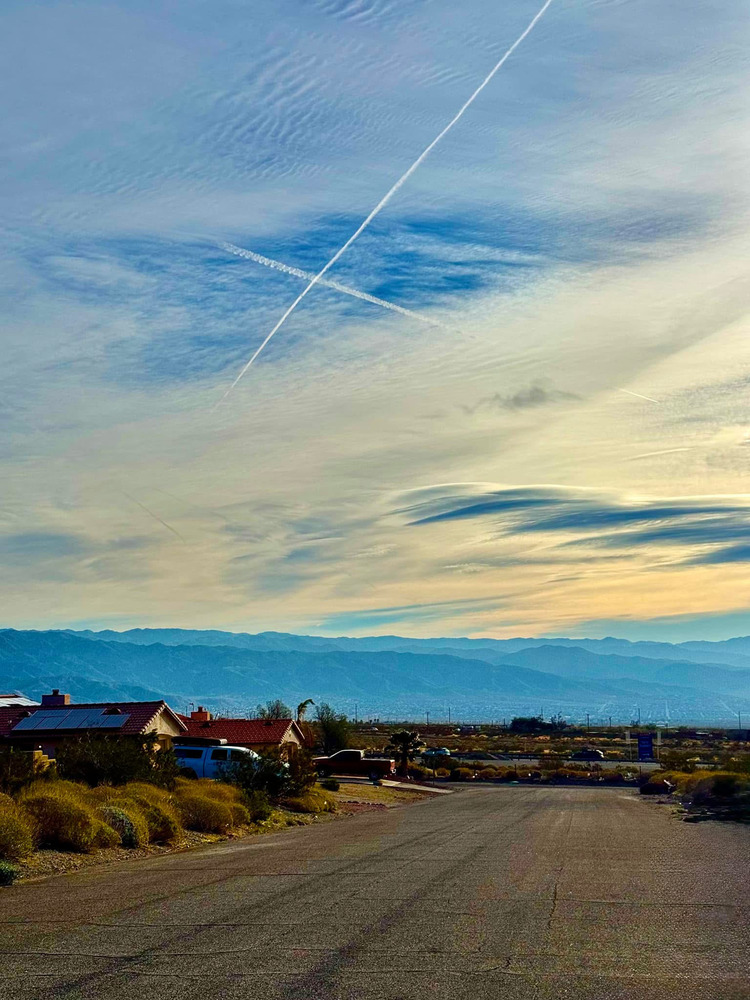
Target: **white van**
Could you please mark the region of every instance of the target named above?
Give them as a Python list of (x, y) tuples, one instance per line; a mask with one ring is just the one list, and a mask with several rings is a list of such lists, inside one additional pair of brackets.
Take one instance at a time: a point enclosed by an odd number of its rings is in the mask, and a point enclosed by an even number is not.
[(260, 760), (259, 755), (246, 747), (223, 745), (210, 745), (206, 746), (186, 745), (174, 745), (173, 748), (182, 776), (190, 778), (217, 778), (233, 766), (241, 762), (251, 759)]

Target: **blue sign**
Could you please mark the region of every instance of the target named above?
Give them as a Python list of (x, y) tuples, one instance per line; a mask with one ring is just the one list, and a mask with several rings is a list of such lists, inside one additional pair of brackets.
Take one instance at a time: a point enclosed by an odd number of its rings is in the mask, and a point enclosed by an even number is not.
[(652, 760), (654, 755), (653, 750), (654, 738), (652, 733), (640, 733), (637, 735), (638, 749), (638, 756), (639, 760)]

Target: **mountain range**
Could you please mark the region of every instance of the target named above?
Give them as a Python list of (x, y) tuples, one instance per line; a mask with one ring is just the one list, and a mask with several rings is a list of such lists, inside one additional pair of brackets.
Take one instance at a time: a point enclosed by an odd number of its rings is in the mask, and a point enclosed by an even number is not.
[(617, 639), (535, 638), (491, 639), (450, 638), (418, 639), (390, 636), (328, 638), (271, 632), (254, 634), (182, 629), (135, 629), (127, 631), (25, 631), (0, 629), (0, 689), (17, 690), (35, 698), (54, 687), (69, 691), (74, 701), (164, 698), (179, 711), (198, 701), (221, 713), (246, 713), (265, 700), (280, 697), (292, 705), (309, 697), (363, 717), (423, 719), (428, 711), (433, 718), (472, 721), (493, 721), (519, 714), (562, 714), (571, 719), (613, 720), (736, 725), (744, 712), (750, 720), (750, 636), (717, 642), (657, 643)]

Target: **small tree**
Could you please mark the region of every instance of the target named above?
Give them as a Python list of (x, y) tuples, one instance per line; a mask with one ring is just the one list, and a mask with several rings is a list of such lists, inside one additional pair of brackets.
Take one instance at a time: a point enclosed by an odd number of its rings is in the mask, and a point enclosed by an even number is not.
[(351, 726), (346, 715), (337, 713), (328, 703), (322, 703), (316, 709), (316, 718), (320, 731), (324, 752), (329, 754), (337, 750), (346, 748), (349, 743), (351, 732)]
[(391, 742), (386, 748), (386, 752), (392, 752), (397, 756), (398, 764), (398, 773), (403, 776), (407, 776), (409, 763), (414, 757), (422, 745), (419, 733), (405, 730), (392, 733)]
[(292, 718), (292, 709), (280, 699), (274, 699), (269, 701), (264, 705), (258, 705), (256, 710), (259, 718), (266, 719), (285, 719)]

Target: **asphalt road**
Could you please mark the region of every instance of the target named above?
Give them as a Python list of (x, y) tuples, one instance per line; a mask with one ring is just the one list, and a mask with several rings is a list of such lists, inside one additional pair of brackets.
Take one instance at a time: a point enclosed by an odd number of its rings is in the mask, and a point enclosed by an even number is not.
[(589, 1000), (746, 1000), (750, 995), (749, 943), (750, 829), (718, 823), (685, 824), (670, 816), (670, 810), (619, 789), (491, 786), (438, 797), (426, 803), (189, 852), (121, 864), (103, 871), (70, 875), (0, 891), (0, 993), (4, 1000), (81, 998), (171, 1000), (318, 1000), (494, 1000), (582, 998)]

